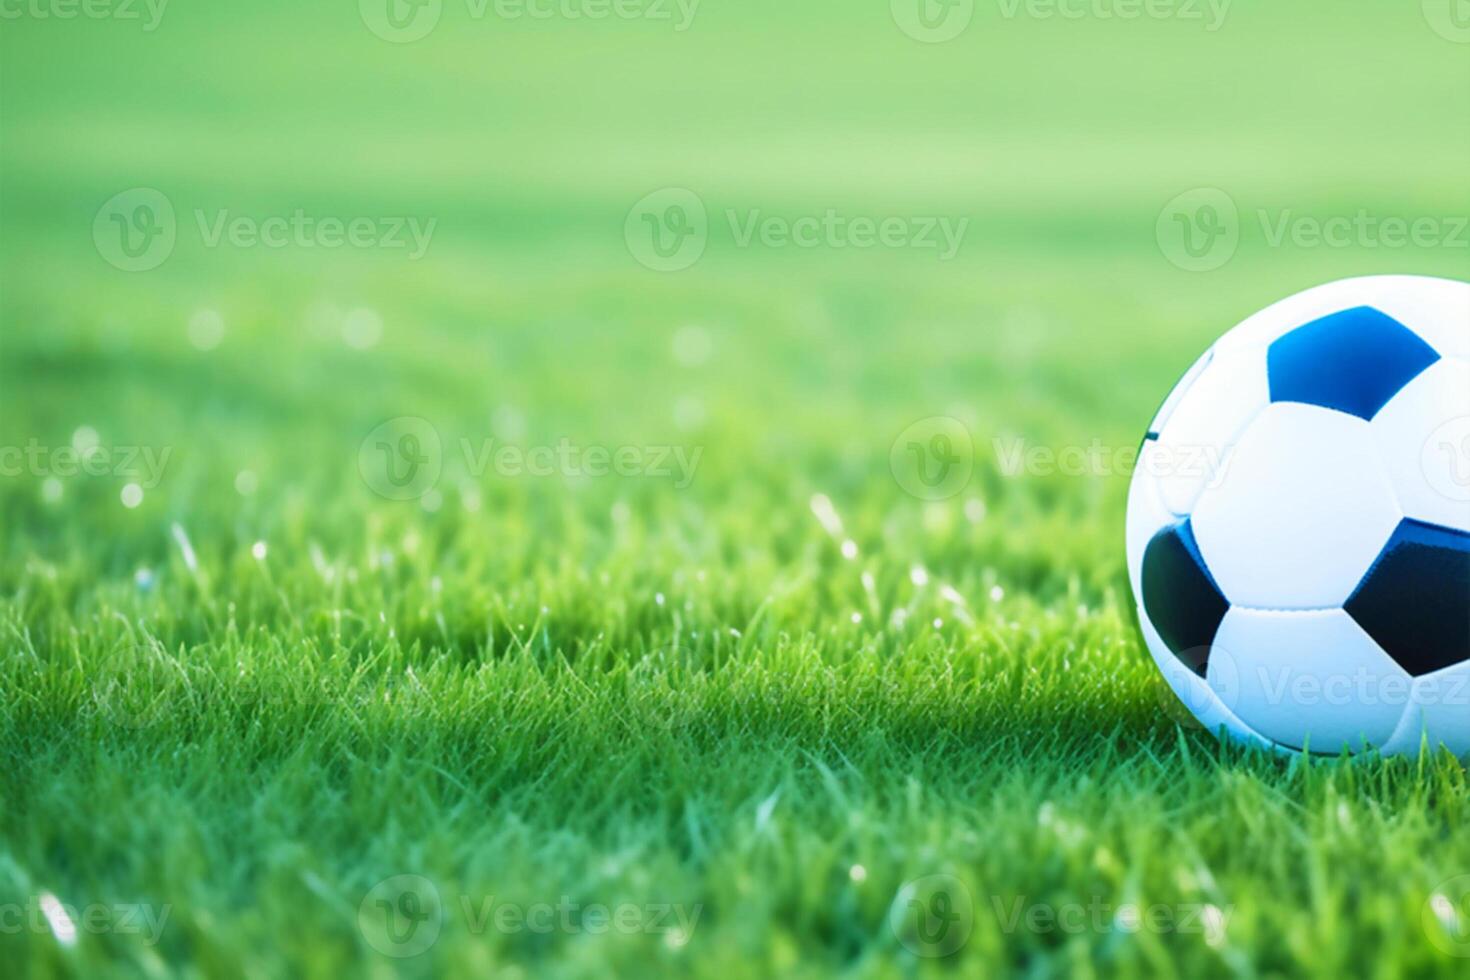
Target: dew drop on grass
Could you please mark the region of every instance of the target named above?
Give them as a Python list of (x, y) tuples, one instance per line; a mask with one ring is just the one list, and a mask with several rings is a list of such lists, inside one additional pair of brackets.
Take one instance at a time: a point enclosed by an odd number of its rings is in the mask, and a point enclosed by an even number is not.
[(41, 485), (41, 499), (48, 504), (56, 504), (62, 499), (64, 488), (62, 482), (57, 478), (52, 476), (46, 478)]
[(136, 509), (144, 500), (144, 491), (137, 483), (129, 483), (124, 486), (120, 493), (120, 498), (124, 507), (128, 509)]
[(251, 552), (253, 558), (258, 561), (264, 561), (267, 556), (267, 544), (263, 541), (257, 541), (252, 545)]

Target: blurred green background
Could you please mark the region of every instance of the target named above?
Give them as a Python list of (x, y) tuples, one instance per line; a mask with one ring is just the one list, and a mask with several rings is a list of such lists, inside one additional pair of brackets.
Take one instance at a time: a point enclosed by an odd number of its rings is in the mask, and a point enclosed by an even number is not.
[[(1108, 936), (973, 943), (958, 955), (974, 969), (1124, 967), (1249, 973), (1249, 963), (1326, 969), (1376, 951), (1396, 970), (1450, 969), (1425, 946), (1385, 939), (1449, 863), (1425, 856), (1449, 815), (1412, 816), (1430, 795), (1466, 808), (1463, 776), (1372, 794), (1263, 770), (1143, 764), (1137, 752), (1172, 751), (1176, 741), (1129, 627), (1120, 530), (1127, 473), (1005, 473), (996, 445), (1133, 447), (1167, 388), (1218, 333), (1276, 298), (1331, 279), (1383, 271), (1470, 277), (1470, 15), (1458, 1), (1170, 2), (735, 2), (521, 5), (375, 3), (136, 4), (68, 18), (61, 0), (0, 7), (0, 445), (54, 454), (0, 475), (5, 764), (0, 883), (11, 894), (178, 902), (180, 929), (154, 951), (113, 936), (73, 953), (34, 933), (2, 937), (37, 974), (124, 965), (146, 974), (416, 969), (790, 971), (950, 969), (873, 938), (901, 881), (954, 868), (1064, 895), (1085, 873), (1126, 880), (1129, 854), (1168, 892), (1197, 853), (1129, 835), (1127, 810), (1167, 825), (1176, 805), (1236, 814), (1217, 834), (1248, 836), (1252, 811), (1276, 821), (1257, 854), (1221, 855), (1215, 872), (1257, 901), (1239, 950), (1114, 949)], [(686, 950), (456, 937), (420, 960), (377, 959), (351, 921), (363, 888), (405, 868), (485, 892), (662, 894), (649, 875), (714, 910)], [(479, 474), (460, 446), (677, 447), (698, 464), (691, 477)], [(959, 423), (970, 479), (932, 501), (892, 455), (901, 432), (939, 416)], [(376, 427), (408, 416), (439, 438), (437, 483), (385, 500)], [(829, 214), (897, 228), (895, 243), (861, 248), (826, 230), (799, 246), (741, 232), (755, 218), (788, 224)], [(291, 710), (259, 693), (321, 681), (373, 692), (352, 720)], [(607, 727), (637, 697), (670, 695), (703, 726), (644, 732)], [(646, 231), (704, 212), (698, 259), (662, 271)], [(168, 714), (168, 723), (120, 726), (96, 705), (99, 676)], [(223, 219), (249, 230), (300, 214), (317, 230), (280, 247), (212, 235)], [(1373, 906), (1345, 856), (1375, 839), (1397, 890)], [(1078, 854), (1053, 867), (1043, 807), (1075, 801)], [(392, 715), (384, 704), (408, 673), (436, 690), (444, 715)], [(879, 849), (866, 902), (850, 909), (823, 889), (853, 886), (851, 839)], [(804, 829), (768, 841), (761, 806), (781, 784)], [(97, 445), (113, 465), (100, 475), (58, 475), (55, 450)], [(1129, 772), (1132, 796), (1078, 784), (1066, 761)], [(366, 222), (368, 242), (328, 248), (320, 222)], [(119, 233), (159, 227), (175, 240), (130, 259)], [(123, 471), (133, 447), (168, 460), (156, 482)], [(963, 231), (953, 255), (911, 241), (932, 226)], [(1365, 839), (1327, 827), (1342, 798), (1353, 799)], [(1293, 909), (1324, 929), (1321, 949), (1293, 945)], [(749, 687), (794, 693), (783, 708), (751, 709)], [(530, 686), (548, 699), (522, 718), (509, 707)], [(1326, 876), (1307, 899), (1299, 858)]]

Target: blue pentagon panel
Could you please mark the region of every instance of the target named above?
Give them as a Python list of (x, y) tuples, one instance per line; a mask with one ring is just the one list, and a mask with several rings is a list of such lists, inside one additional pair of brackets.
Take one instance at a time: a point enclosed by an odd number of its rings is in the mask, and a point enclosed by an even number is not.
[(1188, 519), (1159, 531), (1146, 547), (1142, 563), (1141, 583), (1143, 605), (1149, 620), (1170, 650), (1182, 662), (1202, 678), (1206, 672), (1209, 651), (1229, 604), (1211, 576), (1200, 554)]
[(1412, 330), (1375, 308), (1363, 306), (1329, 315), (1291, 331), (1271, 344), (1268, 354), (1268, 375), (1272, 402), (1296, 402), (1328, 408), (1371, 420), (1402, 388), (1440, 358), (1438, 353)]
[(1421, 676), (1470, 660), (1470, 534), (1409, 519), (1401, 522), (1386, 547), (1344, 607), (1349, 614), (1409, 675)]

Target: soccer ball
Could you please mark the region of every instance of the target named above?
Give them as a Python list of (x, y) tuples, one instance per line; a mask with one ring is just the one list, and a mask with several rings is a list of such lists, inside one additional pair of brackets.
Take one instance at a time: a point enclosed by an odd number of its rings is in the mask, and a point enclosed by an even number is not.
[(1168, 397), (1145, 436), (1127, 500), (1127, 561), (1142, 637), (1175, 694), (1205, 728), (1251, 744), (1324, 754), (1375, 749), (1387, 755), (1417, 753), (1424, 744), (1470, 758), (1470, 283), (1412, 276), (1377, 276), (1333, 282), (1281, 301), (1230, 330), (1194, 364)]

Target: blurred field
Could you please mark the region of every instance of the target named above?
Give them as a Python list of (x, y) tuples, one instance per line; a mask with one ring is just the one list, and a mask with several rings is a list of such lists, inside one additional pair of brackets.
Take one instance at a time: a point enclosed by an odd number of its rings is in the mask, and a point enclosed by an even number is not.
[[(1277, 760), (1239, 754), (1177, 721), (1132, 630), (1120, 535), (1127, 476), (1004, 473), (997, 446), (1130, 448), (1172, 381), (1218, 333), (1271, 300), (1334, 277), (1397, 271), (1470, 278), (1470, 251), (1454, 220), (1470, 212), (1470, 53), (1414, 4), (1234, 2), (1216, 31), (1193, 19), (1045, 18), (996, 0), (943, 45), (908, 38), (883, 3), (702, 2), (686, 31), (658, 19), (508, 18), (450, 1), (427, 37), (400, 45), (375, 36), (351, 4), (206, 6), (173, 2), (158, 23), (19, 15), (0, 24), (0, 448), (0, 888), (0, 953), (18, 975), (692, 975), (1309, 975), (1458, 976), (1470, 916), (1427, 900), (1470, 865), (1470, 781), (1455, 761)], [(821, 216), (853, 217), (968, 222), (958, 250), (743, 244), (728, 218)], [(433, 230), (425, 249), (209, 244), (220, 214), (254, 223), (299, 211), (315, 221), (412, 218)], [(487, 439), (522, 451), (565, 444), (698, 459), (688, 476), (477, 473)], [(624, 228), (637, 201), (665, 187), (692, 191), (710, 217), (704, 255), (680, 272), (650, 270)], [(1217, 269), (1190, 273), (1161, 232), (1170, 200), (1197, 187), (1220, 189), (1238, 210), (1239, 249)], [(969, 431), (973, 476), (954, 496), (926, 502), (890, 451), (908, 427), (942, 415)], [(128, 273), (94, 225), (115, 195), (139, 187), (168, 199), (177, 243), (156, 268)], [(484, 905), (563, 902), (698, 910), (685, 926), (597, 932), (580, 913), (547, 933), (486, 924)], [(433, 427), (443, 470), (429, 493), (392, 501), (375, 469), (379, 424), (410, 416)], [(422, 952), (381, 932), (378, 883), (401, 874), (431, 882), (441, 932)], [(1441, 238), (1396, 246), (1359, 229), (1341, 246), (1272, 240), (1274, 227), (1357, 217), (1434, 222)], [(43, 895), (69, 905), (169, 909), (157, 936), (104, 927), (66, 939), (41, 906)], [(937, 875), (968, 904), (956, 950), (918, 937), (904, 914)], [(1108, 911), (1078, 930), (1017, 926), (1013, 909), (1093, 904)], [(1209, 930), (1131, 930), (1119, 906), (1198, 909)], [(98, 445), (112, 464), (102, 475), (62, 475), (57, 449)], [(155, 481), (122, 465), (133, 448), (163, 463)]]

